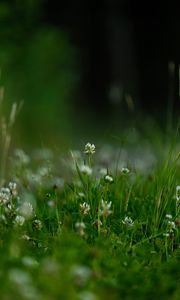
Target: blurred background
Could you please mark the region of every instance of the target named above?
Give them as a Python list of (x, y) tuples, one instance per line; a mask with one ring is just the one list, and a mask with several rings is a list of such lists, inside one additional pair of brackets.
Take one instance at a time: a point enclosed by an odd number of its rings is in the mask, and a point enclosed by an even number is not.
[(17, 147), (48, 146), (70, 146), (77, 141), (86, 141), (98, 138), (102, 140), (119, 134), (124, 128), (137, 126), (141, 129), (147, 125), (151, 129), (159, 126), (166, 131), (170, 131), (174, 126), (179, 115), (179, 74), (180, 52), (180, 21), (178, 9), (168, 2), (161, 5), (158, 1), (145, 2), (129, 0), (98, 0), (94, 1), (72, 0), (63, 1), (47, 0), (0, 0), (0, 85), (4, 87), (5, 91), (3, 107), (5, 113), (10, 111), (13, 102), (23, 102), (23, 106), (15, 125), (13, 142)]

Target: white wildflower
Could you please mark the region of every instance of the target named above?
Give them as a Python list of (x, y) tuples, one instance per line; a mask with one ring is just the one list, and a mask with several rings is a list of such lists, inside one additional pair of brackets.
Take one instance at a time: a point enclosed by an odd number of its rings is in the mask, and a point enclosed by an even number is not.
[(73, 266), (70, 273), (74, 280), (76, 285), (81, 286), (81, 287), (85, 285), (89, 279), (92, 273), (90, 268), (86, 266), (80, 265), (76, 265), (74, 266)]
[(173, 231), (174, 229), (175, 231), (176, 227), (175, 222), (171, 221), (168, 221), (167, 226), (168, 224), (168, 230), (171, 234)]
[(80, 236), (82, 236), (86, 233), (84, 231), (86, 227), (84, 223), (85, 222), (76, 222), (75, 227), (77, 231)]
[(50, 199), (47, 203), (49, 207), (53, 207), (52, 208), (56, 206), (56, 205), (55, 201), (51, 200)]
[(20, 269), (11, 269), (9, 272), (9, 279), (15, 286), (18, 291), (18, 294), (20, 294), (20, 296), (19, 298), (32, 300), (33, 299), (38, 299), (40, 298), (38, 293), (32, 283), (32, 279), (29, 273), (24, 271)]
[(42, 229), (42, 224), (40, 220), (36, 219), (35, 221), (34, 219), (33, 225), (35, 229), (40, 230)]
[(18, 193), (17, 190), (17, 184), (14, 182), (9, 182), (9, 188), (11, 193), (13, 197), (16, 197)]
[(102, 199), (101, 202), (100, 215), (104, 215), (102, 216), (107, 217), (113, 212), (110, 210), (112, 202), (110, 201), (111, 202), (105, 201)]
[(79, 192), (78, 195), (80, 198), (84, 198), (85, 196), (85, 194), (83, 192)]
[(101, 168), (99, 172), (100, 174), (100, 175), (104, 176), (107, 175), (107, 169), (105, 168)]
[(172, 215), (170, 214), (166, 214), (165, 218), (166, 217), (168, 219), (172, 219)]
[(113, 181), (113, 177), (107, 174), (104, 178), (106, 182), (112, 183)]
[(94, 225), (98, 228), (103, 225), (102, 224), (102, 223), (100, 219), (97, 219), (91, 224)]
[(162, 234), (164, 235), (162, 236), (168, 237), (171, 235), (167, 232)]
[(8, 203), (11, 199), (11, 192), (9, 188), (5, 188), (3, 186), (0, 190), (0, 205), (2, 205)]
[(83, 215), (87, 215), (89, 213), (90, 209), (90, 205), (88, 203), (84, 202), (85, 203), (80, 204), (80, 211)]
[(28, 235), (24, 234), (21, 236), (22, 241), (23, 240), (28, 240), (26, 241), (30, 240), (30, 237)]
[(123, 174), (127, 174), (131, 171), (126, 167), (122, 167), (121, 170), (121, 171)]
[(24, 256), (22, 259), (22, 263), (27, 267), (34, 268), (38, 266), (38, 262), (32, 257), (28, 256)]
[(86, 154), (90, 154), (91, 155), (95, 153), (95, 145), (90, 143), (87, 143), (85, 146), (84, 154), (85, 153)]
[(25, 222), (25, 218), (23, 216), (19, 215), (17, 215), (14, 221), (15, 226), (16, 225), (23, 226), (24, 222)]
[(29, 164), (30, 160), (29, 156), (26, 154), (25, 153), (22, 149), (16, 149), (15, 152), (16, 159), (17, 157), (20, 163), (25, 165)]
[(128, 227), (133, 227), (134, 223), (132, 219), (130, 217), (126, 216), (124, 219), (123, 221), (122, 219), (122, 223), (125, 225), (130, 226)]
[(22, 203), (22, 205), (16, 210), (26, 219), (28, 219), (32, 217), (33, 213), (33, 208), (32, 204), (26, 201)]
[(80, 170), (83, 174), (90, 175), (92, 174), (92, 170), (89, 166), (85, 165), (83, 165), (79, 167)]
[(23, 286), (28, 284), (32, 281), (31, 280), (30, 274), (22, 270), (18, 269), (13, 269), (9, 271), (9, 279), (18, 286)]
[(79, 298), (77, 299), (82, 300), (97, 300), (100, 298), (96, 298), (98, 297), (93, 293), (87, 290), (88, 291), (85, 290), (79, 293)]
[(48, 177), (49, 176), (50, 170), (48, 166), (43, 166), (39, 167), (39, 169), (37, 170), (37, 174), (41, 177)]

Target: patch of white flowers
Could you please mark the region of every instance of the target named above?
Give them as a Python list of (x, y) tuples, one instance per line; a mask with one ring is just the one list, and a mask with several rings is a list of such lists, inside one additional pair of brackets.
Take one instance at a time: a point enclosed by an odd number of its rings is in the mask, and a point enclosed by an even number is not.
[(14, 182), (9, 182), (9, 183), (8, 187), (4, 187), (0, 188), (0, 206), (9, 204), (10, 203), (12, 199), (16, 197), (18, 193), (17, 192), (17, 184)]
[(10, 202), (11, 198), (11, 192), (9, 188), (5, 188), (3, 186), (0, 190), (0, 205), (4, 205)]
[(172, 221), (172, 217), (173, 218), (171, 214), (166, 214), (165, 219), (166, 217), (167, 226), (166, 231), (163, 235), (166, 237), (168, 237), (174, 234), (174, 232), (176, 229), (176, 225), (174, 221)]

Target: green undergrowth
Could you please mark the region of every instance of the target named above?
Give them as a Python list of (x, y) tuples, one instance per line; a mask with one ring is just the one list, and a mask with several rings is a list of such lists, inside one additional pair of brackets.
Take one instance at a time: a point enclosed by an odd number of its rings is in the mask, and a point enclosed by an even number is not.
[(35, 299), (39, 300), (68, 299), (90, 300), (107, 299), (179, 299), (180, 289), (180, 236), (179, 232), (180, 220), (180, 170), (178, 144), (168, 151), (162, 145), (162, 151), (159, 156), (153, 149), (150, 144), (136, 148), (136, 140), (134, 146), (115, 148), (109, 145), (97, 148), (93, 144), (87, 143), (82, 151), (76, 150), (63, 155), (55, 154), (49, 149), (37, 149), (28, 154), (21, 149), (15, 149), (8, 157), (6, 164), (6, 171), (1, 179), (0, 198), (0, 291), (1, 299)]

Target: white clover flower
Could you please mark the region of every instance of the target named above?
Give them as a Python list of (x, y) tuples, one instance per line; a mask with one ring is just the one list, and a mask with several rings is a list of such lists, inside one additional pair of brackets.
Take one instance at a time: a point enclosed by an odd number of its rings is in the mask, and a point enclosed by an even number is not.
[(56, 205), (55, 201), (51, 200), (50, 199), (47, 203), (49, 207), (53, 207), (52, 208), (56, 206)]
[(121, 170), (121, 171), (123, 174), (127, 174), (131, 171), (126, 167), (122, 167)]
[(18, 193), (17, 190), (17, 184), (14, 182), (9, 182), (9, 188), (12, 195), (12, 196), (16, 197)]
[(102, 223), (100, 219), (97, 219), (91, 224), (94, 225), (98, 228), (98, 227), (102, 226)]
[(167, 226), (168, 224), (168, 230), (170, 233), (174, 232), (172, 231), (176, 229), (176, 225), (175, 222), (171, 221), (168, 221)]
[(122, 223), (125, 225), (130, 226), (128, 227), (133, 227), (134, 223), (132, 219), (130, 217), (126, 216), (124, 219), (123, 221), (122, 219)]
[(26, 201), (22, 203), (22, 205), (16, 210), (26, 219), (28, 219), (32, 217), (33, 213), (33, 207), (31, 203)]
[(18, 287), (22, 285), (23, 286), (28, 284), (32, 281), (31, 280), (30, 274), (22, 270), (18, 269), (11, 269), (9, 272), (9, 279), (18, 286)]
[(33, 299), (40, 299), (39, 295), (32, 283), (32, 279), (29, 273), (24, 271), (20, 269), (11, 269), (9, 272), (9, 280), (14, 284), (15, 284), (17, 291), (18, 289), (18, 294), (20, 294), (20, 296), (19, 298), (32, 300)]
[(102, 199), (101, 202), (100, 215), (104, 215), (102, 216), (107, 217), (113, 212), (110, 210), (112, 202), (110, 201), (111, 202), (105, 201)]
[(16, 149), (15, 152), (16, 159), (17, 157), (20, 163), (25, 165), (29, 164), (30, 160), (29, 156), (21, 149)]
[(50, 170), (48, 166), (42, 166), (37, 170), (37, 174), (41, 177), (48, 177), (50, 172)]
[(168, 219), (172, 219), (172, 215), (170, 214), (166, 214), (165, 218), (166, 217)]
[(79, 192), (78, 195), (80, 198), (84, 198), (85, 196), (85, 194), (83, 192)]
[(23, 226), (24, 222), (25, 222), (25, 218), (23, 216), (19, 215), (17, 215), (14, 221), (15, 226), (16, 225)]
[(90, 143), (87, 143), (85, 146), (84, 154), (85, 153), (86, 154), (90, 154), (91, 155), (95, 153), (95, 145)]
[(40, 230), (42, 229), (42, 222), (38, 219), (37, 219), (33, 221), (33, 225), (35, 229)]
[(80, 204), (80, 211), (83, 215), (87, 215), (89, 213), (90, 209), (90, 205), (88, 203), (84, 202), (85, 203)]
[(89, 279), (92, 273), (90, 268), (86, 266), (80, 265), (74, 265), (72, 268), (70, 273), (74, 280), (76, 285), (81, 286), (81, 287), (85, 285)]
[(80, 166), (79, 168), (82, 173), (90, 176), (92, 174), (92, 170), (89, 166), (85, 165)]
[(167, 232), (162, 234), (164, 235), (162, 236), (168, 237), (171, 235)]
[(28, 240), (26, 241), (30, 240), (30, 237), (28, 235), (24, 234), (21, 236), (22, 241), (23, 240)]
[(112, 176), (111, 176), (107, 174), (104, 178), (106, 182), (112, 183), (114, 181)]
[(86, 227), (87, 226), (83, 223), (85, 222), (76, 222), (75, 227), (79, 235), (82, 236), (86, 233), (84, 231)]
[(11, 192), (9, 188), (5, 188), (3, 186), (0, 190), (0, 205), (2, 205), (8, 203), (11, 199)]
[(104, 176), (107, 175), (107, 169), (105, 168), (101, 168), (99, 172), (100, 174), (100, 175)]
[(38, 262), (32, 257), (28, 256), (24, 256), (22, 259), (22, 263), (27, 267), (34, 268), (38, 266)]
[(85, 290), (79, 293), (79, 298), (77, 299), (82, 300), (98, 300), (97, 296), (93, 293), (87, 290)]

